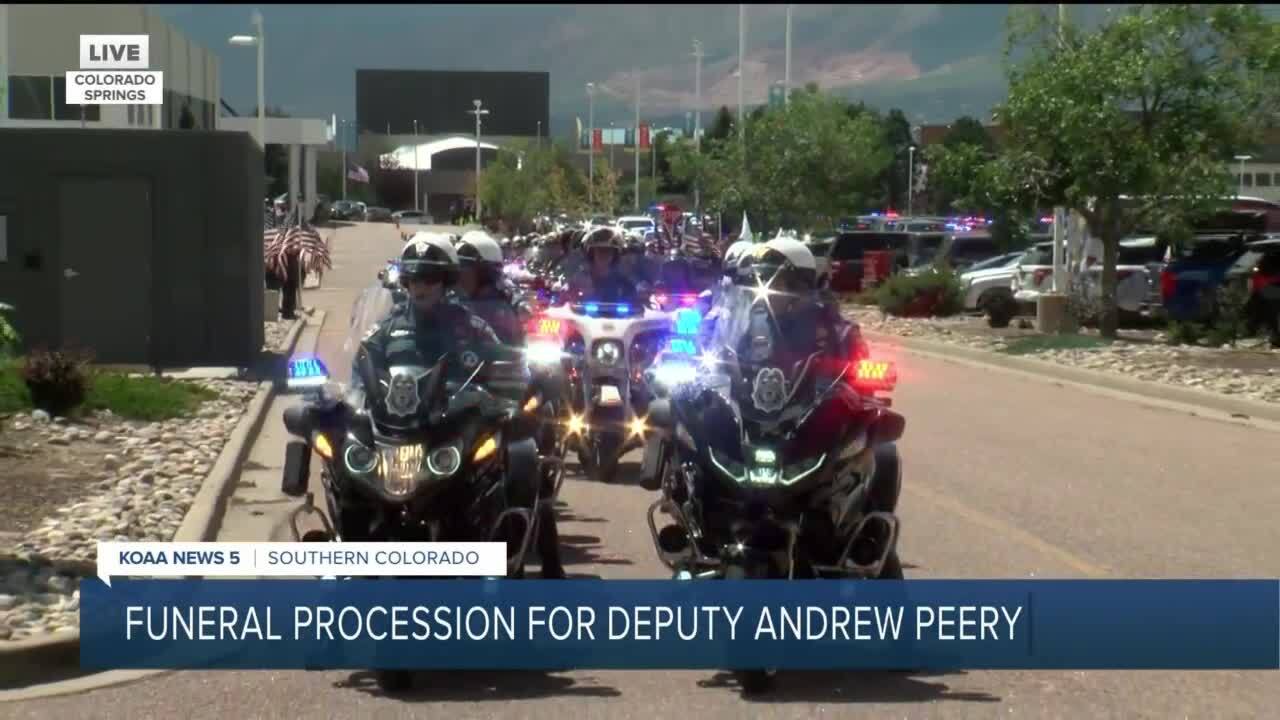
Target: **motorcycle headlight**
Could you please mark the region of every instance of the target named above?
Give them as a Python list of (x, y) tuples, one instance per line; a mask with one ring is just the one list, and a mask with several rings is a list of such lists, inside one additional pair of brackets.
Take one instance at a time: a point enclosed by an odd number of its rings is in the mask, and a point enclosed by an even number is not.
[(529, 363), (539, 365), (548, 365), (557, 364), (561, 361), (562, 353), (560, 345), (554, 342), (538, 341), (530, 342), (526, 350), (526, 358)]
[(427, 468), (434, 476), (447, 477), (453, 475), (459, 468), (461, 464), (461, 454), (456, 446), (447, 446), (435, 449), (427, 455)]
[(622, 348), (620, 344), (616, 342), (605, 342), (597, 345), (594, 354), (596, 360), (606, 366), (613, 366), (618, 364), (622, 358)]
[(392, 496), (408, 496), (416, 486), (423, 467), (426, 453), (423, 445), (406, 445), (400, 446), (379, 448), (381, 477), (384, 490)]
[(366, 475), (374, 471), (378, 465), (378, 456), (369, 448), (354, 442), (350, 442), (344, 452), (344, 461), (347, 471), (355, 475)]
[(697, 368), (691, 363), (661, 363), (654, 370), (654, 377), (656, 381), (668, 387), (674, 387), (693, 382), (697, 377)]

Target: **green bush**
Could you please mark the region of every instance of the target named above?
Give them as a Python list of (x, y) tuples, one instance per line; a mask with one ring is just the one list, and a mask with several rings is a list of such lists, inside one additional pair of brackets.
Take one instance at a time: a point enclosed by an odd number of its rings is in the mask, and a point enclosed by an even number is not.
[(963, 295), (958, 275), (954, 271), (943, 268), (935, 268), (916, 276), (896, 275), (886, 280), (875, 292), (876, 304), (887, 314), (900, 317), (943, 317), (957, 314), (963, 310)]
[(22, 369), (23, 380), (30, 394), (31, 401), (34, 406), (56, 416), (63, 416), (83, 403), (88, 390), (88, 379), (85, 360), (72, 354), (55, 351), (38, 351), (27, 356)]
[(16, 355), (21, 342), (20, 336), (6, 315), (14, 310), (13, 306), (0, 302), (0, 361)]

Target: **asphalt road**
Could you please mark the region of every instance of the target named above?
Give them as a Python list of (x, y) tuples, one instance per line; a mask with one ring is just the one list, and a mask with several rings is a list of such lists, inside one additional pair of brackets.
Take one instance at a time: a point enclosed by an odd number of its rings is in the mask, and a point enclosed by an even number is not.
[[(1049, 383), (902, 355), (897, 405), (909, 420), (903, 444), (905, 480), (901, 552), (910, 578), (1190, 578), (1280, 577), (1276, 509), (1280, 507), (1280, 458), (1273, 433), (1064, 389)], [(113, 718), (480, 717), (737, 718), (748, 712), (755, 716), (807, 718), (834, 712), (842, 717), (1247, 718), (1272, 716), (1280, 702), (1280, 685), (1272, 672), (968, 672), (936, 674), (802, 673), (780, 675), (776, 691), (765, 700), (744, 701), (731, 681), (718, 672), (581, 672), (560, 673), (467, 672), (423, 674), (414, 693), (396, 698), (381, 697), (368, 672), (182, 672), (68, 697), (0, 705), (0, 718)], [(565, 484), (561, 533), (571, 574), (614, 579), (668, 577), (655, 557), (643, 516), (652, 495), (630, 485), (595, 485), (574, 477)], [(368, 282), (399, 240), (386, 225), (343, 230), (334, 246), (340, 266), (303, 300), (330, 312), (319, 343), (321, 357), (335, 367), (354, 289)]]

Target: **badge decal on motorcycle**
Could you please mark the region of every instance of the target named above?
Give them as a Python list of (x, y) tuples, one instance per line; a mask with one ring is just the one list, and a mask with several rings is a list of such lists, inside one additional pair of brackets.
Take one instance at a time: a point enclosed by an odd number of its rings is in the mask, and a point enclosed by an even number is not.
[(407, 417), (416, 414), (419, 404), (418, 380), (413, 374), (406, 372), (400, 372), (393, 375), (390, 380), (386, 400), (386, 405), (389, 413), (401, 417)]
[(777, 412), (783, 408), (787, 399), (785, 378), (780, 368), (762, 368), (756, 376), (753, 387), (752, 398), (755, 407), (762, 412), (773, 413)]

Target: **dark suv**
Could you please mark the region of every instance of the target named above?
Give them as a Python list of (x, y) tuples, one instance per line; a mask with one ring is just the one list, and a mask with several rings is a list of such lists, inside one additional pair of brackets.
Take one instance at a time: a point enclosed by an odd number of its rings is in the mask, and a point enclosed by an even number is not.
[(1266, 329), (1272, 346), (1280, 348), (1280, 236), (1271, 236), (1264, 240), (1249, 243), (1242, 254), (1226, 273), (1225, 282), (1229, 286), (1240, 287), (1247, 292), (1248, 299), (1244, 309), (1246, 321), (1251, 330)]
[(829, 257), (831, 266), (829, 287), (836, 292), (861, 292), (863, 276), (863, 254), (868, 251), (894, 251), (893, 272), (915, 265), (921, 257), (931, 256), (942, 248), (946, 235), (941, 233), (879, 232), (848, 232), (839, 234), (834, 240)]

